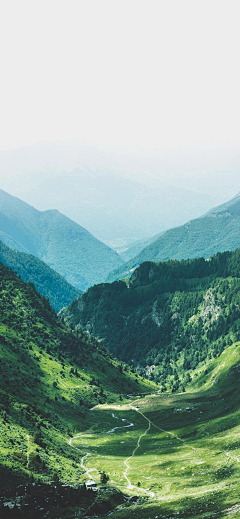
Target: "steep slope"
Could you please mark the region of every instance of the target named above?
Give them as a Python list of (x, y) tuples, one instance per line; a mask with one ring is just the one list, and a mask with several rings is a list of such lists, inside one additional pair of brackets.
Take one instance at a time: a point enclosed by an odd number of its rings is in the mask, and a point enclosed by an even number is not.
[[(86, 416), (87, 410), (97, 403), (118, 401), (128, 392), (150, 391), (156, 387), (153, 383), (146, 381), (134, 373), (127, 367), (123, 370), (121, 365), (111, 357), (99, 343), (81, 333), (74, 334), (58, 321), (57, 317), (46, 299), (38, 294), (33, 285), (28, 286), (0, 262), (0, 310), (1, 314), (0, 333), (0, 439), (0, 474), (1, 488), (8, 488), (18, 483), (28, 482), (36, 478), (43, 483), (60, 480), (68, 484), (78, 483), (85, 472), (78, 451), (72, 448), (70, 440), (81, 427), (88, 427)], [(83, 456), (86, 452), (83, 446)]]
[(50, 304), (55, 310), (57, 312), (81, 294), (81, 291), (71, 285), (59, 274), (49, 267), (42, 261), (32, 255), (17, 251), (7, 246), (0, 240), (0, 262), (14, 271), (27, 283), (33, 283), (39, 293), (49, 299)]
[(221, 353), (226, 345), (238, 340), (240, 332), (239, 292), (240, 288), (240, 248), (234, 252), (219, 253), (207, 261), (202, 258), (182, 261), (172, 260), (160, 263), (146, 262), (136, 269), (127, 283), (121, 281), (110, 284), (102, 284), (91, 288), (59, 313), (66, 323), (78, 329), (87, 330), (103, 341), (107, 348), (119, 358), (132, 362), (153, 377), (164, 386), (175, 389), (184, 387), (189, 378), (185, 373), (194, 369), (208, 357), (216, 356)]
[(240, 195), (238, 195), (225, 204), (213, 209), (202, 217), (195, 220), (190, 221), (184, 225), (170, 230), (165, 233), (125, 264), (108, 275), (107, 283), (130, 276), (133, 269), (145, 261), (161, 261), (171, 259), (175, 259), (179, 260), (183, 259), (201, 257), (207, 258), (215, 253), (227, 250), (233, 250), (240, 246), (240, 236), (239, 232), (240, 226)]
[(67, 281), (81, 290), (85, 290), (89, 286), (104, 280), (108, 272), (123, 262), (115, 252), (95, 238), (85, 229), (55, 210), (51, 210), (42, 212), (38, 211), (24, 202), (0, 190), (0, 223), (1, 239), (8, 245), (10, 239), (15, 240), (15, 246), (18, 250), (18, 244), (26, 251), (42, 260), (67, 279)]

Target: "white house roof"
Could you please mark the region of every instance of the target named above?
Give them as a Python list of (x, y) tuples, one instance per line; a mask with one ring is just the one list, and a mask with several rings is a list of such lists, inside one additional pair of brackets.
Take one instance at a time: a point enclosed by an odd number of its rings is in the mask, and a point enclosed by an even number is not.
[(89, 480), (86, 482), (86, 486), (95, 486), (98, 484), (93, 480)]

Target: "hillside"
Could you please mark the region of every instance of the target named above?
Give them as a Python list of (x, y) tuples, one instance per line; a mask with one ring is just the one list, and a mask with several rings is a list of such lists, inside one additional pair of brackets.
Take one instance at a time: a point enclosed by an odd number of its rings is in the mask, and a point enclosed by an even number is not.
[(64, 277), (70, 283), (81, 290), (85, 290), (89, 286), (104, 280), (109, 271), (119, 266), (122, 262), (117, 253), (95, 238), (85, 229), (56, 210), (39, 211), (22, 201), (0, 190), (0, 223), (1, 239), (5, 244), (10, 244), (9, 239), (14, 241), (14, 247), (36, 256)]
[[(211, 261), (172, 262), (156, 265), (145, 264), (136, 272), (131, 284), (149, 291), (149, 272), (156, 283), (165, 279), (172, 291), (178, 283), (185, 285), (186, 295), (200, 279), (220, 282), (218, 296), (229, 310), (231, 327), (221, 334), (226, 348), (215, 355), (206, 355), (195, 369), (191, 368), (185, 391), (159, 394), (155, 384), (142, 378), (140, 374), (113, 359), (102, 344), (78, 331), (73, 333), (59, 322), (47, 301), (4, 266), (0, 263), (0, 309), (2, 317), (0, 327), (0, 482), (0, 514), (3, 519), (65, 519), (97, 517), (119, 519), (169, 519), (175, 517), (182, 519), (238, 518), (240, 511), (239, 489), (240, 429), (239, 424), (240, 402), (239, 382), (240, 342), (227, 345), (231, 335), (231, 342), (237, 337), (239, 325), (239, 252), (215, 256)], [(202, 316), (206, 315), (209, 322), (217, 313), (211, 299), (209, 307), (205, 307)], [(87, 490), (83, 483), (90, 479), (97, 483), (97, 492)], [(169, 367), (173, 366), (173, 359), (168, 360)], [(216, 278), (217, 273), (228, 278)], [(234, 277), (228, 277), (230, 269)], [(214, 336), (211, 344), (215, 345)]]
[[(60, 481), (67, 485), (80, 484), (89, 479), (81, 462), (78, 451), (71, 447), (71, 440), (82, 427), (89, 429), (88, 411), (94, 404), (123, 400), (128, 392), (144, 392), (154, 390), (156, 386), (115, 361), (97, 341), (92, 340), (81, 333), (74, 334), (59, 322), (55, 313), (49, 305), (48, 301), (37, 293), (33, 285), (27, 285), (0, 262), (0, 310), (1, 314), (0, 333), (0, 367), (1, 371), (0, 384), (0, 495), (20, 484), (30, 484), (37, 481), (42, 485)], [(39, 517), (37, 511), (35, 516), (31, 505), (29, 515), (25, 511), (23, 517)], [(83, 446), (83, 456), (86, 452)]]
[(32, 255), (17, 251), (7, 246), (0, 240), (0, 261), (6, 266), (10, 268), (15, 272), (27, 283), (33, 283), (37, 291), (42, 295), (49, 299), (50, 305), (54, 308), (56, 312), (60, 311), (63, 307), (67, 305), (74, 299), (80, 295), (81, 291), (71, 285), (59, 274), (49, 267), (42, 261)]
[(60, 317), (69, 325), (88, 331), (96, 337), (102, 340), (105, 346), (120, 359), (135, 364), (141, 372), (147, 373), (165, 388), (176, 390), (184, 387), (189, 379), (188, 371), (196, 368), (204, 359), (215, 357), (224, 350), (226, 345), (238, 340), (240, 332), (239, 292), (240, 288), (240, 249), (233, 252), (219, 253), (207, 260), (203, 258), (182, 261), (172, 260), (160, 263), (146, 262), (136, 269), (128, 282), (119, 281), (111, 284), (101, 284), (93, 287), (60, 312)]
[(175, 259), (179, 260), (183, 259), (201, 257), (207, 258), (216, 253), (230, 250), (234, 250), (240, 246), (240, 237), (239, 233), (240, 223), (240, 194), (228, 202), (210, 211), (202, 217), (191, 221), (182, 226), (171, 229), (166, 232), (155, 241), (145, 248), (137, 255), (129, 261), (111, 273), (107, 278), (107, 283), (130, 276), (134, 268), (146, 261), (164, 261), (170, 259)]

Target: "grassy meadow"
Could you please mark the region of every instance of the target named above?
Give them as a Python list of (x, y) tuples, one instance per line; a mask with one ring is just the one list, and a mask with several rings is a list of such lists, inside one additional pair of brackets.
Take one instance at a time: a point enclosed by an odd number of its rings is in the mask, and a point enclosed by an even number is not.
[(84, 460), (85, 474), (81, 475), (81, 480), (88, 480), (90, 475), (96, 482), (100, 483), (100, 472), (104, 470), (109, 477), (108, 486), (116, 487), (130, 498), (110, 515), (114, 519), (136, 518), (157, 519), (178, 517), (187, 518), (240, 517), (239, 477), (240, 473), (240, 415), (239, 406), (240, 400), (239, 387), (240, 355), (240, 345), (233, 345), (225, 350), (219, 358), (213, 360), (207, 374), (195, 376), (188, 393), (149, 395), (143, 398), (132, 397), (120, 404), (110, 404), (98, 405), (88, 413), (89, 426), (87, 431), (79, 431), (71, 444), (79, 449), (79, 457), (89, 454)]

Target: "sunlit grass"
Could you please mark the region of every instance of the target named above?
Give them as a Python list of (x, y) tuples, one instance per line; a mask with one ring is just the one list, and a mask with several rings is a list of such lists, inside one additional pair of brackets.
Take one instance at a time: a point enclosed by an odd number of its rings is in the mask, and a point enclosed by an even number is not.
[[(235, 367), (240, 360), (239, 348), (234, 345), (225, 351), (220, 358), (214, 361), (214, 369), (207, 375), (209, 383), (200, 390), (193, 386), (190, 393), (177, 394), (151, 395), (133, 400), (129, 403), (122, 405), (98, 405), (91, 413), (89, 418), (94, 428), (92, 434), (83, 434), (74, 440), (74, 445), (81, 449), (83, 457), (86, 450), (92, 454), (86, 459), (85, 464), (95, 480), (99, 483), (99, 472), (104, 471), (110, 476), (109, 484), (118, 488), (130, 496), (135, 495), (142, 499), (138, 506), (128, 508), (129, 517), (143, 518), (162, 517), (173, 517), (170, 512), (178, 517), (204, 518), (216, 516), (227, 517), (233, 512), (234, 517), (238, 517), (239, 486), (240, 470), (240, 434), (239, 397), (236, 384)], [(127, 476), (134, 488), (128, 488), (128, 483), (124, 475), (126, 468), (124, 462), (128, 459), (129, 468)], [(113, 512), (112, 517), (120, 518), (126, 517), (126, 509)], [(219, 383), (211, 384), (212, 373), (216, 373)], [(133, 427), (111, 430), (133, 422)], [(228, 397), (229, 381), (232, 376), (231, 383), (231, 392), (232, 396)], [(133, 457), (133, 453), (140, 437), (141, 441)], [(83, 474), (82, 481), (86, 480), (87, 476)], [(150, 429), (142, 436), (151, 423)], [(233, 411), (227, 412), (231, 406)], [(217, 391), (221, 388), (221, 394)]]

